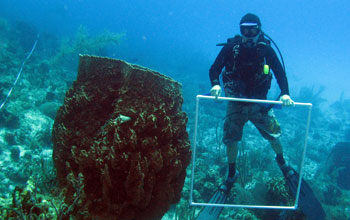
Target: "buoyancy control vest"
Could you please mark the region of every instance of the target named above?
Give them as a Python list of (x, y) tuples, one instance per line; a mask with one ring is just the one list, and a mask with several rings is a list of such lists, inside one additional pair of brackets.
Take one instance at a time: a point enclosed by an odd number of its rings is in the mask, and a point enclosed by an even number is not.
[(222, 74), (222, 78), (226, 95), (236, 97), (253, 98), (266, 99), (266, 97), (271, 85), (272, 75), (268, 65), (266, 62), (266, 47), (270, 47), (270, 41), (266, 39), (261, 34), (256, 46), (251, 48), (245, 47), (241, 35), (237, 35), (233, 38), (229, 38), (226, 44), (220, 44), (228, 48), (228, 52), (225, 59), (225, 68)]

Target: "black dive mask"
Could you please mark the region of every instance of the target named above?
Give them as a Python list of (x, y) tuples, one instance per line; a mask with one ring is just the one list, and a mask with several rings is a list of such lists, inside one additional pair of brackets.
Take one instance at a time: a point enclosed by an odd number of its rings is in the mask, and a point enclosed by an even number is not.
[(240, 28), (241, 34), (247, 38), (253, 38), (257, 36), (261, 31), (261, 29), (259, 25), (255, 23), (242, 23), (240, 26)]
[(248, 38), (252, 38), (257, 36), (260, 32), (260, 29), (259, 25), (246, 26), (242, 25), (241, 26), (241, 34), (246, 37)]
[(260, 25), (257, 23), (244, 23), (240, 24), (240, 30), (243, 40), (243, 46), (247, 48), (250, 48), (255, 47), (259, 38), (261, 31)]

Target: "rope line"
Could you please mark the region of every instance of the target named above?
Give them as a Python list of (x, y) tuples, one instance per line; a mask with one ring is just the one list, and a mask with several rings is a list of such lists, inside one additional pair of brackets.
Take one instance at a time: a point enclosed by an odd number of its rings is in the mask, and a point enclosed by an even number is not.
[(22, 72), (24, 66), (27, 60), (29, 59), (33, 52), (37, 44), (37, 41), (39, 40), (36, 40), (30, 52), (25, 59), (22, 64), (20, 70), (17, 75), (16, 79), (13, 84), (7, 95), (5, 99), (1, 105), (0, 108), (0, 112), (4, 106), (9, 98), (14, 88), (17, 83), (18, 79), (19, 79)]

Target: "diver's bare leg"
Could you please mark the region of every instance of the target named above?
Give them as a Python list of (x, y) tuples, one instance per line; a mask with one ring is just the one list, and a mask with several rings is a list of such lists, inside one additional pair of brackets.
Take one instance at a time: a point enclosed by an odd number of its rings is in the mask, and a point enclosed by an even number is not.
[(229, 164), (234, 163), (236, 163), (236, 160), (238, 152), (238, 143), (239, 142), (235, 141), (227, 145), (226, 146), (227, 159)]
[(276, 159), (279, 164), (280, 165), (284, 165), (285, 163), (285, 161), (283, 155), (283, 151), (282, 146), (279, 139), (278, 138), (274, 138), (276, 139), (270, 140), (269, 141), (273, 149), (276, 154)]
[(226, 145), (226, 149), (228, 164), (228, 178), (233, 178), (236, 172), (236, 160), (238, 153), (238, 143), (239, 142), (235, 141), (228, 144)]

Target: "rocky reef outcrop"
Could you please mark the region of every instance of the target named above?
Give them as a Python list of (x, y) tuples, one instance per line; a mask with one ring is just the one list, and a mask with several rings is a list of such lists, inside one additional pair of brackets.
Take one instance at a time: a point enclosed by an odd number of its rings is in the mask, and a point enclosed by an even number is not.
[(186, 169), (190, 160), (190, 145), (186, 129), (187, 115), (181, 110), (183, 101), (180, 84), (168, 77), (154, 71), (118, 60), (84, 55), (80, 56), (78, 76), (72, 87), (67, 93), (63, 105), (58, 110), (53, 129), (53, 157), (60, 185), (64, 190), (67, 204), (74, 204), (72, 212), (76, 219), (160, 219), (169, 208), (171, 203), (176, 203), (180, 198), (186, 174)]
[(331, 175), (333, 174), (337, 181), (337, 184), (341, 189), (350, 190), (350, 142), (338, 142), (333, 148), (329, 156), (328, 169), (328, 170)]

